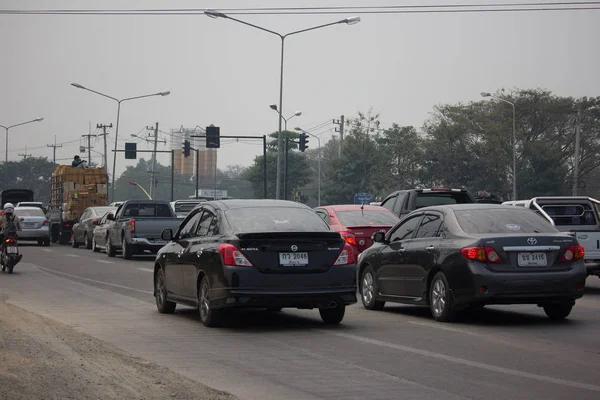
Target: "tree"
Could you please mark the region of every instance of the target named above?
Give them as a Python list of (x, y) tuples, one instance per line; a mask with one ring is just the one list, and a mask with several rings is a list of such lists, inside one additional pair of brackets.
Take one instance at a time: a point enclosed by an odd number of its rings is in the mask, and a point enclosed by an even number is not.
[(18, 162), (10, 161), (8, 163), (0, 165), (0, 179), (4, 178), (4, 168), (7, 168), (8, 183), (4, 189), (28, 189), (33, 191), (35, 201), (40, 201), (48, 204), (50, 200), (50, 194), (52, 174), (56, 170), (56, 165), (50, 161), (45, 157), (29, 157), (24, 160)]

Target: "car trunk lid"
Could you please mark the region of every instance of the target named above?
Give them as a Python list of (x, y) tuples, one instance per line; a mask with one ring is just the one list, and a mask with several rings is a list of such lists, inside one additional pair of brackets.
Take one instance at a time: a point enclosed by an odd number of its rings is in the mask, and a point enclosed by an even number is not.
[(376, 232), (381, 231), (387, 232), (392, 226), (374, 226), (352, 226), (346, 227), (346, 232), (347, 232), (354, 236), (355, 240), (352, 240), (352, 237), (346, 239), (347, 242), (354, 246), (358, 249), (359, 253), (363, 251), (372, 246), (373, 242), (372, 237)]

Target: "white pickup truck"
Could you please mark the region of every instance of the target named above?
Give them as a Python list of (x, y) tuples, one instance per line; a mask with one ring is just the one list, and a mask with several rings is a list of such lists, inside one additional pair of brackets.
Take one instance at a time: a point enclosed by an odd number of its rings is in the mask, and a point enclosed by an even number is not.
[(554, 225), (561, 231), (569, 233), (577, 238), (578, 242), (584, 247), (585, 253), (584, 258), (588, 275), (595, 275), (600, 277), (600, 216), (599, 211), (600, 201), (589, 197), (563, 196), (554, 196), (552, 197), (537, 197), (529, 200), (509, 201), (502, 203), (517, 206), (526, 207), (531, 209), (545, 218)]

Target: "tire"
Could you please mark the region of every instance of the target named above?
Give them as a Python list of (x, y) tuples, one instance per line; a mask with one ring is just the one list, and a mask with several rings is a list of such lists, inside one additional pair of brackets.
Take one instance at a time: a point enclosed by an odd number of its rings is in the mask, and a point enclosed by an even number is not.
[(200, 317), (202, 323), (207, 327), (214, 327), (219, 325), (221, 321), (221, 310), (215, 310), (210, 307), (210, 287), (209, 282), (206, 276), (202, 280), (198, 292), (198, 310)]
[(122, 253), (123, 259), (129, 260), (133, 258), (133, 250), (131, 246), (127, 244), (126, 239), (123, 239), (122, 244)]
[(110, 239), (110, 237), (109, 236), (106, 240), (106, 245), (105, 249), (108, 256), (109, 257), (115, 257), (116, 255), (116, 250), (112, 245)]
[(42, 245), (46, 247), (50, 246), (50, 240), (48, 237), (46, 240), (45, 238), (42, 242)]
[(8, 273), (11, 274), (13, 273), (14, 266), (11, 264), (9, 264), (7, 268)]
[(154, 281), (155, 295), (156, 305), (159, 312), (163, 314), (170, 314), (174, 312), (176, 308), (176, 303), (167, 300), (167, 289), (165, 284), (164, 273), (163, 269), (159, 268), (155, 277)]
[(71, 236), (71, 244), (73, 248), (79, 248), (79, 244), (76, 242), (74, 233), (72, 233)]
[(365, 308), (369, 310), (381, 310), (385, 307), (385, 302), (376, 300), (376, 295), (378, 292), (377, 284), (375, 280), (375, 275), (372, 268), (369, 266), (365, 268), (362, 274), (360, 282), (360, 291), (362, 303)]
[(89, 250), (92, 249), (92, 243), (89, 239), (89, 238), (87, 231), (84, 235), (84, 244), (85, 248)]
[(325, 324), (332, 325), (339, 324), (343, 320), (345, 313), (346, 306), (343, 304), (339, 304), (334, 308), (319, 308), (319, 312), (322, 319)]
[(433, 278), (430, 286), (429, 295), (429, 304), (432, 315), (435, 320), (441, 322), (449, 322), (453, 320), (456, 314), (454, 310), (453, 311), (452, 299), (449, 285), (444, 273), (440, 271)]
[(569, 304), (548, 304), (543, 306), (543, 308), (547, 316), (552, 320), (558, 321), (559, 320), (563, 320), (567, 318), (571, 312), (573, 305)]
[(43, 243), (43, 241), (42, 240), (38, 240), (37, 243), (38, 245), (42, 245)]
[(91, 248), (93, 252), (100, 252), (100, 249), (97, 247), (95, 237), (93, 237), (92, 240), (92, 248)]

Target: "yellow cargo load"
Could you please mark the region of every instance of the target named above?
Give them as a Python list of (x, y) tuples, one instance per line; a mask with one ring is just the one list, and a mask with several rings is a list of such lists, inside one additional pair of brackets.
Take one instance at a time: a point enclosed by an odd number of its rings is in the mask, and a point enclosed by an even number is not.
[(60, 165), (52, 175), (51, 204), (56, 207), (60, 208), (65, 212), (67, 220), (77, 220), (86, 208), (97, 206), (104, 206), (108, 205), (107, 192), (108, 175), (103, 167), (95, 168), (76, 168), (66, 165)]

